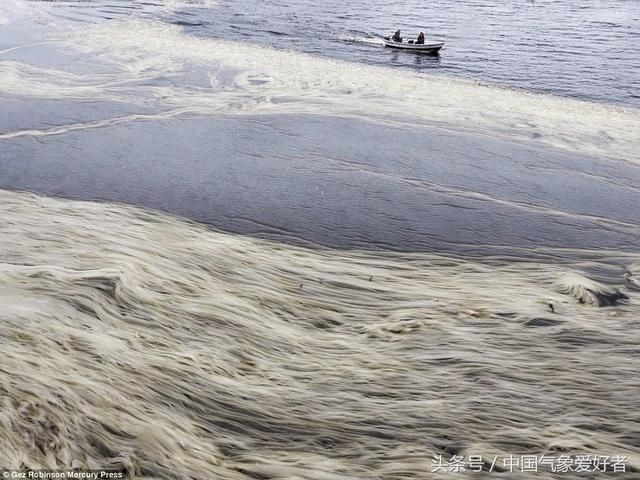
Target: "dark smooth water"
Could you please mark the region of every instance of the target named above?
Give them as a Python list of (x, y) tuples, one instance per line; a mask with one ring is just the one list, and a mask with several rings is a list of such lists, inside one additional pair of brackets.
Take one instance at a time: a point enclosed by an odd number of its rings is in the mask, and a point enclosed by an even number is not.
[[(370, 64), (388, 65), (487, 81), (519, 88), (608, 103), (640, 106), (640, 2), (632, 0), (595, 0), (584, 2), (569, 0), (513, 0), (488, 2), (473, 0), (434, 0), (426, 2), (364, 0), (342, 1), (282, 0), (274, 1), (222, 0), (215, 2), (192, 0), (180, 2), (105, 0), (56, 1), (53, 14), (80, 21), (96, 21), (134, 15), (141, 15), (184, 26), (187, 32), (200, 36), (232, 39)], [(443, 39), (446, 44), (440, 55), (434, 57), (386, 49), (381, 45), (380, 36), (402, 28), (405, 38), (424, 30), (428, 39)]]
[[(494, 251), (497, 247), (534, 248), (559, 247), (637, 251), (640, 213), (636, 206), (639, 195), (640, 166), (533, 148), (427, 128), (394, 128), (353, 119), (318, 116), (262, 115), (179, 118), (158, 122), (137, 122), (40, 138), (27, 136), (6, 142), (0, 154), (0, 188), (23, 189), (51, 195), (132, 203), (182, 215), (228, 231), (290, 242), (311, 242), (336, 247), (406, 250), (434, 250), (471, 253)], [(34, 106), (34, 117), (47, 105)]]

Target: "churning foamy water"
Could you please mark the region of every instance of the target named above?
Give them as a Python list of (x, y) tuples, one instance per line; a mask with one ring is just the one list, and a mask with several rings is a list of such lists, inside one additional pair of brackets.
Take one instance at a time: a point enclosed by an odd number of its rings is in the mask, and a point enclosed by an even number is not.
[[(616, 478), (633, 479), (640, 470), (640, 332), (640, 194), (640, 117), (628, 79), (637, 59), (625, 48), (637, 22), (635, 8), (600, 2), (599, 10), (608, 23), (593, 28), (596, 55), (607, 45), (620, 47), (616, 57), (602, 62), (615, 67), (618, 95), (607, 102), (606, 76), (578, 51), (569, 50), (561, 67), (537, 52), (519, 71), (516, 58), (528, 49), (516, 44), (502, 63), (459, 55), (474, 35), (463, 34), (444, 1), (441, 28), (453, 43), (438, 58), (387, 56), (372, 26), (388, 29), (399, 21), (398, 5), (336, 7), (330, 3), (297, 9), (303, 1), (265, 2), (239, 13), (244, 2), (180, 1), (51, 2), (8, 0), (0, 5), (0, 200), (0, 469), (114, 468), (137, 478), (364, 480), (485, 477), (516, 478), (595, 478), (593, 458), (618, 458)], [(457, 1), (463, 27), (476, 10), (494, 23), (477, 31), (478, 48), (488, 54), (501, 42), (490, 32), (503, 31), (508, 43), (515, 33), (504, 29), (506, 18), (522, 10), (524, 32), (541, 16), (537, 6), (492, 9)], [(538, 473), (507, 466), (503, 460), (526, 454), (577, 462), (568, 472), (542, 465)], [(567, 23), (567, 37), (580, 44), (580, 24), (567, 21), (571, 13), (594, 16), (593, 8), (578, 9), (563, 0), (549, 7), (549, 16)], [(480, 457), (483, 474), (437, 469), (437, 459)], [(545, 28), (555, 49), (561, 36), (550, 23)], [(417, 13), (408, 21), (416, 29), (422, 21)], [(538, 89), (556, 71), (558, 81)], [(577, 459), (590, 457), (581, 474)], [(527, 67), (541, 76), (527, 78)]]
[[(3, 340), (0, 437), (0, 462), (7, 467), (116, 467), (145, 478), (275, 478), (326, 479), (367, 478), (430, 478), (433, 455), (587, 454), (626, 455), (631, 469), (640, 468), (637, 440), (638, 411), (638, 293), (620, 270), (613, 286), (585, 279), (585, 268), (605, 267), (610, 253), (582, 252), (585, 259), (560, 265), (526, 262), (507, 264), (487, 258), (481, 262), (428, 254), (390, 254), (302, 249), (210, 231), (198, 225), (127, 207), (64, 201), (5, 192), (1, 194), (0, 330)], [(639, 274), (638, 255), (616, 255), (629, 269), (628, 280)], [(630, 297), (623, 305), (598, 309), (612, 298)]]

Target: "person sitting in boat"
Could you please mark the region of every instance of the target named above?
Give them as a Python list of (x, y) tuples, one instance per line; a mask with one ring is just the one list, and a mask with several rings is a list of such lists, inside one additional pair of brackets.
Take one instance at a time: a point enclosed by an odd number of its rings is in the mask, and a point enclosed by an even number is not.
[(423, 32), (420, 32), (417, 39), (416, 43), (419, 44), (423, 44), (425, 43), (424, 34)]
[(397, 42), (402, 42), (401, 31), (399, 30), (397, 30), (394, 34), (392, 38), (392, 41)]

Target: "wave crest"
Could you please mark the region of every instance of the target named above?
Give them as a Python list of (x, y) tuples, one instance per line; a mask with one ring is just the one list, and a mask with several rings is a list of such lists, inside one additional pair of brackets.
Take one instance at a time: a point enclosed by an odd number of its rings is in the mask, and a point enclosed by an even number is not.
[(576, 299), (582, 304), (587, 304), (600, 307), (615, 305), (622, 301), (628, 300), (628, 296), (618, 289), (602, 284), (577, 273), (564, 274), (557, 283), (559, 291)]

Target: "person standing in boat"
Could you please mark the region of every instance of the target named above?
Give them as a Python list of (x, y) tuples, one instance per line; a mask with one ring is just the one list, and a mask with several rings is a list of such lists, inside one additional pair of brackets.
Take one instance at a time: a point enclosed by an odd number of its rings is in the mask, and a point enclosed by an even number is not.
[(425, 43), (424, 34), (423, 32), (420, 32), (417, 39), (416, 44), (423, 44)]
[(399, 30), (397, 30), (394, 34), (392, 38), (392, 41), (397, 42), (402, 42), (401, 31)]

